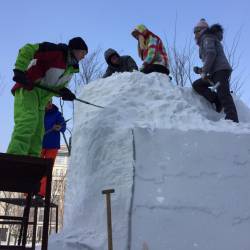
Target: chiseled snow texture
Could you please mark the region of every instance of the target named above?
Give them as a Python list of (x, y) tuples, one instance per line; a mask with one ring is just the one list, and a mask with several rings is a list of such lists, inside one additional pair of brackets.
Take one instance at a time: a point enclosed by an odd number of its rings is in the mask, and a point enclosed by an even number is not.
[(198, 249), (207, 250), (248, 250), (250, 246), (249, 232), (250, 228), (250, 192), (248, 187), (250, 179), (250, 134), (235, 135), (231, 133), (198, 131), (193, 130), (187, 131), (158, 129), (152, 132), (146, 129), (136, 128), (135, 135), (136, 160), (132, 217), (132, 245), (131, 249), (142, 249), (143, 244), (147, 244), (148, 249), (163, 250), (194, 250)]
[[(193, 92), (191, 88), (184, 88), (176, 86), (169, 81), (167, 76), (155, 73), (145, 75), (139, 72), (115, 74), (109, 78), (97, 80), (82, 88), (78, 97), (105, 107), (101, 109), (75, 102), (75, 107), (72, 152), (67, 179), (64, 228), (61, 234), (50, 237), (49, 250), (76, 250), (91, 249), (100, 250), (107, 249), (106, 216), (105, 198), (100, 191), (107, 188), (114, 188), (116, 192), (112, 196), (113, 241), (114, 249), (174, 250), (201, 249), (215, 250), (230, 249), (250, 250), (243, 244), (250, 243), (246, 233), (250, 231), (250, 193), (248, 184), (250, 180), (249, 157), (250, 111), (240, 100), (236, 100), (239, 116), (241, 123), (237, 124), (224, 120), (224, 115), (216, 113), (204, 99)], [(232, 237), (227, 245), (227, 237)], [(238, 237), (234, 242), (233, 237)]]

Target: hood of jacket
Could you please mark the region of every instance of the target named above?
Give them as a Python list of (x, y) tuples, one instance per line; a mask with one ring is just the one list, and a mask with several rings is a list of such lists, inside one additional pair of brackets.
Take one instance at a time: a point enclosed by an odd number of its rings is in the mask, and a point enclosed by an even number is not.
[(200, 43), (200, 42), (205, 35), (209, 35), (214, 36), (220, 41), (224, 40), (223, 39), (223, 29), (221, 25), (219, 24), (216, 24), (212, 25), (212, 26), (208, 28), (203, 30), (197, 42), (199, 45)]
[(105, 51), (104, 56), (106, 61), (108, 65), (113, 66), (113, 64), (111, 62), (111, 58), (113, 55), (117, 55), (119, 58), (120, 56), (116, 50), (109, 48), (109, 49)]
[(137, 25), (134, 29), (131, 34), (132, 34), (132, 36), (136, 38), (137, 39), (138, 39), (138, 35), (141, 35), (146, 39), (151, 32), (148, 29), (145, 25), (141, 24), (139, 25)]

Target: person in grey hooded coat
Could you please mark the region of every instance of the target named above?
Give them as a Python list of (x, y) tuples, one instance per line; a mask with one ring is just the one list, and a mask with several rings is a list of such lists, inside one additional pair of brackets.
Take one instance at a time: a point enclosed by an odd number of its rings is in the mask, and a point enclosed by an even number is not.
[[(201, 78), (193, 82), (192, 86), (195, 91), (199, 94), (205, 97), (210, 103), (215, 104), (216, 111), (220, 113), (223, 108), (226, 115), (225, 119), (231, 120), (238, 123), (239, 122), (236, 108), (233, 99), (231, 95), (229, 82), (232, 70), (232, 69), (225, 55), (223, 47), (221, 43), (223, 36), (223, 28), (218, 24), (213, 25), (209, 27), (205, 19), (201, 19), (199, 23), (194, 28), (195, 39), (199, 48), (199, 56), (203, 63), (203, 67), (194, 67), (194, 72), (201, 75)], [(212, 85), (210, 84), (215, 85), (214, 90)]]
[(112, 75), (113, 73), (118, 72), (131, 72), (134, 70), (138, 70), (138, 67), (136, 63), (131, 56), (120, 56), (116, 50), (109, 48), (109, 49), (105, 51), (104, 56), (106, 61), (108, 65), (108, 67), (104, 75), (103, 74), (103, 78), (105, 78)]

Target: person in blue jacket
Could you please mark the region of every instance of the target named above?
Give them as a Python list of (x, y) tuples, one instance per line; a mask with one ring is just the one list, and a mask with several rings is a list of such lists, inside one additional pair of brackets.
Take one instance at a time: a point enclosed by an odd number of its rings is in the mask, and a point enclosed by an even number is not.
[[(50, 101), (49, 101), (46, 107), (45, 112), (44, 123), (45, 133), (43, 138), (42, 147), (41, 157), (44, 158), (51, 158), (55, 161), (58, 151), (60, 148), (60, 132), (64, 133), (66, 129), (66, 123), (62, 114), (58, 109), (58, 107)], [(41, 181), (41, 185), (39, 195), (45, 197), (47, 179), (44, 176)]]

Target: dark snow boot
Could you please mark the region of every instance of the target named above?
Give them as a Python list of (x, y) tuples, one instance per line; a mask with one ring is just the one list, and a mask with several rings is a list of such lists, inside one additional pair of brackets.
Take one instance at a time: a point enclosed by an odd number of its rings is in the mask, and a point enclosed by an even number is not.
[(220, 113), (221, 112), (223, 108), (221, 103), (218, 97), (216, 95), (216, 97), (212, 104), (216, 105), (215, 106), (215, 108), (216, 112)]
[(231, 120), (236, 123), (239, 123), (238, 116), (233, 114), (227, 114), (225, 118), (225, 120)]

